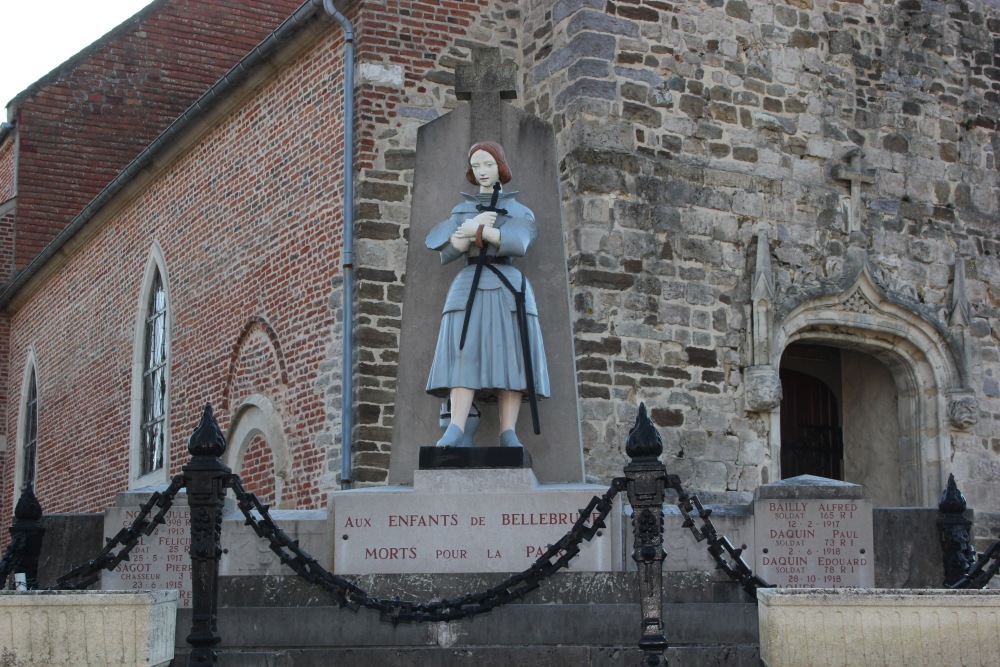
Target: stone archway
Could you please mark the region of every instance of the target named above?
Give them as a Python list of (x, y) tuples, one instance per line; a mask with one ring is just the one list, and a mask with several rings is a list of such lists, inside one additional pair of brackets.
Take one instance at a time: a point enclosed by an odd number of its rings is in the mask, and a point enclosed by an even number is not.
[[(928, 505), (934, 503), (947, 478), (947, 463), (951, 453), (950, 430), (948, 415), (950, 396), (962, 390), (963, 369), (944, 328), (885, 294), (876, 283), (866, 263), (847, 290), (813, 295), (788, 311), (771, 339), (771, 368), (778, 368), (783, 352), (794, 343), (831, 346), (848, 351), (859, 364), (866, 358), (875, 359), (885, 367), (895, 387), (896, 409), (899, 427), (897, 456), (898, 492), (889, 484), (885, 501), (892, 501), (897, 493), (899, 503), (905, 505)], [(780, 476), (780, 419), (772, 419), (771, 460), (776, 476)], [(873, 476), (875, 471), (861, 472)]]
[(228, 447), (225, 456), (225, 464), (239, 475), (249, 449), (262, 441), (269, 447), (273, 466), (273, 499), (276, 507), (282, 507), (281, 503), (283, 487), (289, 475), (291, 458), (284, 431), (283, 423), (279, 414), (270, 400), (264, 396), (256, 394), (246, 398), (236, 411), (227, 434)]
[(901, 425), (906, 416), (900, 409), (899, 387), (892, 369), (863, 343), (845, 347), (843, 341), (835, 345), (820, 336), (799, 339), (785, 348), (780, 365), (783, 398), (780, 408), (780, 476), (785, 479), (800, 474), (810, 474), (861, 484), (876, 506), (896, 506), (908, 504), (903, 492), (903, 477), (900, 463), (904, 458)]

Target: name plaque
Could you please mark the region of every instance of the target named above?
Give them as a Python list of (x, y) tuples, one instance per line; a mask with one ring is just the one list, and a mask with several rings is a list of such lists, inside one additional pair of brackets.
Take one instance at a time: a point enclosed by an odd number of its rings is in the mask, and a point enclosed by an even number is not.
[(860, 498), (839, 497), (831, 498), (780, 497), (776, 498), (758, 498), (755, 502), (755, 572), (770, 584), (790, 588), (825, 588), (874, 587), (874, 554), (873, 517), (871, 501)]
[[(448, 483), (432, 484), (433, 490), (425, 490), (419, 483), (420, 477), (433, 476), (439, 480), (455, 480), (455, 476), (482, 473), (515, 478), (533, 474), (529, 470), (417, 471), (414, 489), (395, 487), (331, 493), (330, 505), (334, 528), (334, 572), (341, 574), (400, 573), (518, 572), (531, 566), (543, 553), (569, 531), (591, 499), (607, 490), (595, 485), (530, 485), (526, 488), (485, 488), (475, 493), (460, 484), (449, 493)], [(584, 541), (571, 566), (574, 570), (607, 571), (621, 569), (620, 503), (617, 499), (603, 529), (589, 542)], [(588, 523), (596, 520), (596, 510)]]
[[(185, 496), (178, 494), (165, 518), (167, 522), (157, 527), (153, 535), (141, 537), (137, 545), (130, 553), (130, 560), (122, 561), (115, 570), (102, 573), (102, 590), (177, 590), (179, 594), (178, 608), (191, 608), (191, 562), (189, 554), (190, 538), (189, 518), (191, 513)], [(105, 510), (104, 533), (106, 540), (114, 537), (122, 528), (130, 526), (138, 515), (141, 507), (152, 494), (127, 492), (119, 495), (115, 506)], [(158, 508), (154, 508), (147, 518), (152, 518)]]

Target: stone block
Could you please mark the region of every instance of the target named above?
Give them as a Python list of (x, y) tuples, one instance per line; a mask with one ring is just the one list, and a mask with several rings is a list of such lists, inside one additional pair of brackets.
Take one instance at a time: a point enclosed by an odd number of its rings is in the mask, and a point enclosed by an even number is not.
[(872, 503), (864, 498), (861, 485), (806, 475), (758, 486), (754, 508), (756, 552), (754, 572), (771, 583), (792, 588), (875, 586), (875, 558)]
[(155, 667), (168, 665), (173, 658), (178, 591), (118, 592), (55, 591), (0, 592), (0, 651), (3, 665), (59, 667)]
[(864, 665), (868, 667), (888, 667), (931, 664), (946, 667), (1000, 664), (1000, 598), (992, 591), (853, 589), (762, 589), (758, 591), (760, 652), (761, 664), (767, 667), (839, 667), (847, 665)]
[[(607, 487), (582, 484), (539, 484), (530, 469), (421, 470), (414, 471), (414, 487), (381, 487), (331, 493), (329, 503), (334, 531), (334, 571), (339, 574), (498, 572), (518, 572), (526, 569), (571, 528), (593, 497), (602, 495)], [(584, 542), (572, 565), (576, 571), (614, 571), (622, 568), (621, 541), (621, 501), (617, 497), (604, 527), (591, 542)]]

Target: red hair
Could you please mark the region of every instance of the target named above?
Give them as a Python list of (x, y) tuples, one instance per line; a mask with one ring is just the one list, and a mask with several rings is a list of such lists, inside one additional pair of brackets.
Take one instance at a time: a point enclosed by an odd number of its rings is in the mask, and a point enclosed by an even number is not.
[[(507, 183), (512, 179), (512, 174), (509, 167), (502, 147), (499, 143), (491, 141), (485, 141), (476, 143), (469, 149), (467, 159), (471, 160), (472, 155), (476, 152), (481, 150), (490, 154), (497, 161), (499, 181), (502, 185)], [(466, 175), (467, 181), (473, 185), (479, 185), (478, 179), (476, 179), (470, 166), (467, 171)]]

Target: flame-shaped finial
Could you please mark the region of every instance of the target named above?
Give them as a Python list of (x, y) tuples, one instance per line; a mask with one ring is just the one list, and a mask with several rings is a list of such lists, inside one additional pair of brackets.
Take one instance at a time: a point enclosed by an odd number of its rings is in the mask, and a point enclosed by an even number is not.
[(967, 507), (967, 502), (962, 492), (958, 489), (953, 472), (949, 477), (948, 483), (941, 496), (939, 502), (939, 510), (944, 513), (963, 513)]
[(214, 417), (211, 404), (207, 403), (198, 426), (193, 433), (189, 441), (189, 453), (194, 456), (207, 456), (220, 457), (226, 450), (226, 441)]
[(39, 521), (42, 517), (43, 511), (33, 491), (33, 482), (27, 482), (16, 505), (14, 514), (17, 520), (26, 521)]
[(639, 410), (635, 423), (627, 436), (626, 445), (626, 453), (631, 459), (642, 458), (656, 458), (662, 453), (663, 448), (661, 436), (655, 426), (649, 418), (644, 403), (640, 403)]

